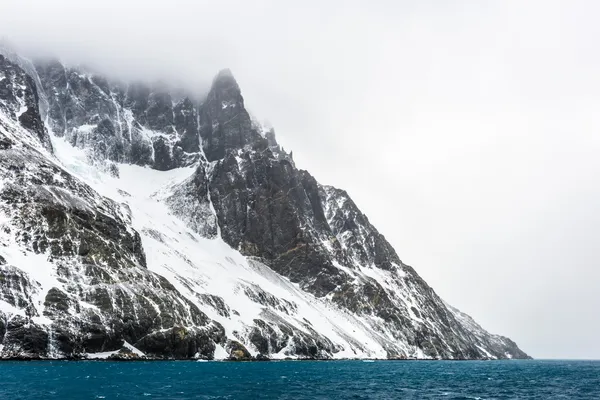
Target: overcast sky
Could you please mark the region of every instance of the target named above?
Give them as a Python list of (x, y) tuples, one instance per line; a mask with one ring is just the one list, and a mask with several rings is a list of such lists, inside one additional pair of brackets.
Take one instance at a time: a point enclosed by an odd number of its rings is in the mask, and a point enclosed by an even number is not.
[(0, 34), (27, 51), (53, 53), (72, 63), (88, 63), (119, 78), (176, 79), (192, 88), (203, 88), (221, 68), (229, 67), (236, 76), (251, 113), (275, 126), (279, 142), (293, 152), (298, 166), (308, 170), (322, 182), (344, 188), (394, 246), (404, 262), (412, 265), (445, 300), (474, 317), (485, 329), (511, 337), (529, 354), (542, 358), (600, 358), (600, 47), (600, 2), (590, 1), (375, 1), (251, 1), (1, 0)]

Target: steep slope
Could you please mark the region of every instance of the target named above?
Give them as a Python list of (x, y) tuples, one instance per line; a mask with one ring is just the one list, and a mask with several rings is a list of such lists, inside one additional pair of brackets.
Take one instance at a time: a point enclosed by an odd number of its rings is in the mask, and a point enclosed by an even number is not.
[(119, 351), (156, 357), (200, 358), (296, 357), (307, 358), (527, 358), (511, 340), (488, 333), (463, 314), (444, 303), (410, 266), (405, 265), (382, 235), (377, 232), (344, 191), (319, 184), (308, 172), (297, 169), (290, 154), (280, 149), (273, 131), (266, 132), (249, 117), (237, 82), (227, 69), (218, 74), (209, 93), (197, 102), (192, 95), (176, 94), (163, 85), (121, 84), (54, 61), (29, 62), (14, 56), (0, 64), (0, 309), (0, 357), (48, 357), (105, 356)]
[[(20, 107), (19, 114), (0, 112), (0, 289), (0, 357), (41, 357), (66, 356), (120, 349), (127, 340), (150, 354), (192, 358), (196, 353), (212, 358), (216, 343), (225, 343), (223, 328), (211, 322), (194, 304), (183, 298), (165, 278), (148, 271), (140, 236), (131, 226), (131, 211), (128, 206), (101, 196), (86, 184), (69, 173), (54, 161), (48, 149), (49, 137), (43, 126), (31, 122), (32, 118), (25, 118), (38, 104), (28, 102), (34, 98), (32, 85), (24, 85), (28, 76), (0, 56), (0, 65), (5, 65), (0, 76), (4, 109)], [(187, 327), (185, 339), (177, 340), (166, 335), (178, 335), (182, 326)]]

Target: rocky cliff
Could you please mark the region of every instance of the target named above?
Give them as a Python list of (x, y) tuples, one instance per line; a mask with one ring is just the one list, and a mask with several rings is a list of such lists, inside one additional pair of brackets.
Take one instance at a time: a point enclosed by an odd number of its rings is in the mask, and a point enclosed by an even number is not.
[(123, 357), (235, 359), (264, 358), (425, 358), (468, 359), (528, 357), (509, 339), (486, 332), (469, 317), (446, 304), (411, 267), (403, 263), (394, 250), (343, 190), (318, 183), (308, 172), (297, 168), (291, 156), (278, 145), (274, 132), (255, 123), (246, 110), (240, 87), (229, 70), (217, 74), (209, 92), (201, 97), (176, 91), (163, 84), (123, 83), (51, 60), (31, 62), (7, 51), (0, 59), (0, 358)]

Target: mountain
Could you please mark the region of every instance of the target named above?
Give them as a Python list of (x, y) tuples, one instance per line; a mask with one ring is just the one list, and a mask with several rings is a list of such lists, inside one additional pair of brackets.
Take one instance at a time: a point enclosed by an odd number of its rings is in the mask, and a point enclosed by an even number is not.
[(0, 57), (0, 358), (176, 358), (180, 359), (389, 358), (497, 359), (529, 357), (510, 339), (488, 333), (466, 315), (446, 304), (411, 267), (403, 263), (393, 248), (343, 190), (320, 184), (309, 172), (296, 168), (292, 155), (278, 145), (274, 131), (263, 128), (247, 112), (241, 90), (229, 69), (218, 72), (207, 95), (199, 96), (161, 84), (124, 83), (53, 60), (30, 61), (6, 50)]

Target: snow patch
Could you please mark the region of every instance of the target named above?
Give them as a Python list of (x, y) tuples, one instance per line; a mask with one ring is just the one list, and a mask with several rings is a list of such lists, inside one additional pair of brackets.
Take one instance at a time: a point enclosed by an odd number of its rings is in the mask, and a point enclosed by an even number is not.
[(132, 345), (125, 341), (123, 345), (123, 346), (133, 353), (139, 356), (145, 356), (145, 353), (144, 353)]
[(26, 111), (27, 113), (28, 107), (24, 105), (23, 104), (17, 112), (16, 115), (17, 119), (19, 119)]
[(217, 360), (224, 360), (228, 358), (230, 356), (229, 355), (225, 349), (219, 344), (217, 344), (215, 350), (214, 355), (214, 359)]

